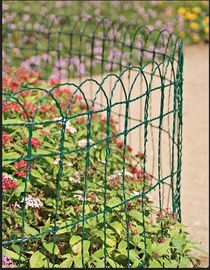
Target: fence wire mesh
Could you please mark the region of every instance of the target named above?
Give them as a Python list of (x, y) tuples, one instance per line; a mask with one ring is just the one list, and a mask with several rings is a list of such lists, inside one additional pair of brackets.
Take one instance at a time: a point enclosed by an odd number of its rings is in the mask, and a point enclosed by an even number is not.
[[(43, 262), (42, 267), (126, 267), (130, 268), (148, 266), (148, 246), (157, 238), (161, 238), (166, 232), (164, 221), (159, 220), (160, 234), (151, 229), (156, 213), (161, 213), (167, 209), (181, 221), (180, 189), (182, 158), (182, 91), (183, 53), (181, 40), (167, 31), (151, 31), (145, 27), (113, 22), (106, 18), (94, 17), (78, 17), (75, 23), (70, 16), (62, 17), (61, 23), (57, 24), (38, 14), (32, 14), (30, 23), (22, 22), (14, 29), (9, 25), (3, 25), (3, 135), (10, 134), (13, 138), (12, 146), (3, 146), (3, 175), (17, 178), (18, 189), (3, 195), (3, 247), (8, 254), (15, 253), (18, 267), (27, 267), (33, 264), (32, 258)], [(19, 80), (23, 77), (23, 83), (10, 86), (12, 76)], [(123, 265), (113, 259), (119, 253), (123, 258)], [(39, 84), (35, 84), (35, 78), (39, 72)], [(8, 212), (12, 202), (16, 209)], [(39, 251), (37, 257), (33, 254), (34, 249)], [(8, 67), (17, 68), (14, 73)], [(29, 79), (25, 74), (30, 73)]]

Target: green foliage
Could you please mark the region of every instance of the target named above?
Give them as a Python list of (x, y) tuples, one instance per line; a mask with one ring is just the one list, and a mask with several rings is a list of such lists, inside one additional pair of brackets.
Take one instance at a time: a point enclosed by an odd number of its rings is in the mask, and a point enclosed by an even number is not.
[[(3, 122), (9, 118), (13, 119), (14, 125), (4, 125), (4, 132), (13, 137), (13, 141), (6, 142), (3, 146), (3, 158), (10, 158), (10, 162), (4, 164), (3, 173), (9, 174), (17, 183), (17, 188), (13, 190), (3, 190), (3, 243), (7, 248), (3, 249), (4, 255), (10, 257), (18, 264), (20, 252), (21, 254), (21, 267), (42, 268), (55, 267), (59, 268), (80, 267), (104, 267), (105, 261), (107, 266), (117, 268), (130, 266), (135, 267), (145, 263), (150, 267), (177, 267), (194, 265), (199, 260), (193, 256), (192, 251), (196, 246), (188, 237), (183, 225), (179, 223), (175, 215), (166, 209), (159, 213), (153, 202), (143, 193), (143, 185), (145, 193), (152, 187), (153, 177), (144, 171), (143, 159), (136, 157), (128, 147), (123, 145), (119, 138), (110, 139), (110, 150), (107, 157), (106, 144), (100, 141), (106, 133), (106, 121), (96, 110), (92, 114), (91, 125), (89, 137), (90, 141), (90, 149), (85, 141), (87, 133), (87, 116), (82, 117), (82, 122), (78, 123), (78, 114), (86, 111), (81, 106), (81, 98), (75, 99), (70, 114), (66, 113), (65, 118), (72, 117), (65, 123), (70, 123), (71, 128), (66, 124), (57, 123), (55, 119), (60, 116), (53, 106), (54, 102), (50, 98), (45, 101), (45, 108), (40, 116), (39, 112), (33, 121), (50, 120), (46, 125), (32, 125), (32, 137), (37, 139), (31, 145), (27, 142), (29, 128), (26, 124), (20, 127), (16, 124), (25, 120), (25, 116), (21, 110), (14, 112), (3, 111)], [(27, 96), (19, 96), (19, 101), (38, 106), (42, 95), (40, 91)], [(25, 171), (19, 171), (17, 164), (25, 154), (30, 153), (31, 161), (29, 174)], [(26, 203), (24, 212), (24, 199), (29, 195), (41, 201), (42, 205), (32, 207)], [(67, 96), (57, 89), (54, 92), (65, 113)], [(110, 135), (117, 134), (117, 128), (114, 121), (110, 121)], [(18, 240), (22, 238), (24, 233), (25, 240), (22, 244), (22, 252)], [(12, 245), (5, 244), (7, 240), (12, 240)], [(16, 202), (20, 206), (11, 208)], [(65, 133), (61, 132), (61, 128), (66, 128)], [(142, 205), (142, 196), (145, 200)], [(5, 92), (10, 92), (6, 87)], [(125, 163), (119, 162), (119, 158)], [(122, 165), (126, 166), (124, 171)], [(62, 149), (62, 139), (64, 144)], [(103, 162), (107, 159), (107, 163)]]

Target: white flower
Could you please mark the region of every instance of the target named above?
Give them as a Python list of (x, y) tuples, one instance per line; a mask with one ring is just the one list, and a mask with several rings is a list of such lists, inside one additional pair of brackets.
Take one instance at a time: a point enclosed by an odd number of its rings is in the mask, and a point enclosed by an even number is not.
[(69, 180), (72, 184), (79, 184), (80, 183), (80, 179), (75, 177), (70, 177)]
[(66, 125), (66, 130), (72, 134), (76, 133), (77, 131), (77, 129), (71, 126), (70, 125), (68, 121)]
[(83, 201), (83, 196), (78, 194), (74, 194), (76, 195), (73, 195), (73, 197), (81, 201)]
[(129, 172), (125, 170), (125, 175), (129, 177), (133, 178), (133, 174), (132, 174)]
[[(62, 117), (56, 117), (58, 118), (54, 118), (53, 121), (57, 121), (57, 120), (61, 121), (62, 119)], [(61, 124), (59, 122), (56, 123)]]
[[(39, 208), (43, 206), (43, 203), (39, 200), (41, 199), (35, 198), (34, 199), (31, 195), (27, 195), (29, 196), (25, 199), (26, 203), (26, 208), (31, 208), (29, 207), (34, 208)], [(24, 202), (24, 198), (20, 201), (23, 202)]]
[(69, 167), (72, 167), (73, 165), (73, 163), (69, 162), (68, 162), (65, 164)]
[(58, 165), (60, 160), (60, 158), (58, 158), (54, 161), (54, 165)]
[[(123, 170), (121, 171), (117, 170), (119, 171), (114, 171), (112, 175), (110, 177), (109, 175), (109, 180), (111, 180), (118, 179), (118, 178), (123, 176)], [(129, 172), (125, 170), (125, 176), (133, 178), (133, 175)]]
[(133, 191), (132, 196), (140, 195), (142, 193), (135, 191)]
[[(78, 146), (81, 147), (85, 147), (87, 144), (87, 140), (85, 139), (81, 139), (83, 140), (78, 141)], [(90, 138), (89, 140), (89, 144), (94, 144), (94, 143)], [(92, 148), (96, 148), (96, 144), (95, 146)]]

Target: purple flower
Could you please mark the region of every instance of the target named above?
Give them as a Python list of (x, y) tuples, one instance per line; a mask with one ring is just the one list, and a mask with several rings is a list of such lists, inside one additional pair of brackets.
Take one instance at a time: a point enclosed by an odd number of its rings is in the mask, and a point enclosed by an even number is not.
[(85, 68), (83, 63), (79, 63), (78, 68), (78, 74), (79, 76), (84, 75), (85, 71)]
[(9, 8), (9, 6), (3, 3), (2, 7), (3, 11), (7, 11)]
[(147, 26), (147, 27), (149, 31), (153, 31), (154, 30), (154, 26), (150, 25)]
[(41, 57), (42, 60), (46, 62), (50, 62), (51, 60), (51, 56), (46, 54), (43, 54)]
[[(26, 204), (26, 209), (29, 208), (40, 208), (44, 205), (43, 204), (40, 200), (41, 199), (35, 198), (34, 198), (30, 195), (28, 195), (28, 198), (27, 196), (25, 200)], [(24, 202), (24, 198), (23, 198), (21, 202)]]
[(29, 21), (30, 17), (28, 14), (25, 14), (23, 17), (24, 22), (25, 21)]

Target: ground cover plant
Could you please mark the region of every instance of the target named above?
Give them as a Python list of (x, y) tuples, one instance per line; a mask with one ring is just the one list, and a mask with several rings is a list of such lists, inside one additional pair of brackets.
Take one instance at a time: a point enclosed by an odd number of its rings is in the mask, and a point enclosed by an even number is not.
[[(54, 267), (58, 268), (81, 267), (104, 267), (105, 262), (108, 267), (137, 267), (145, 263), (150, 267), (184, 267), (195, 266), (200, 260), (193, 255), (193, 249), (197, 248), (171, 209), (160, 209), (156, 207), (153, 201), (149, 196), (149, 191), (154, 183), (154, 177), (144, 169), (143, 162), (146, 158), (139, 148), (139, 154), (134, 155), (130, 145), (125, 145), (118, 132), (116, 119), (110, 117), (110, 129), (107, 129), (107, 119), (110, 114), (105, 114), (91, 101), (85, 102), (81, 93), (73, 91), (67, 84), (61, 85), (51, 79), (45, 81), (40, 73), (33, 71), (27, 71), (22, 67), (14, 68), (4, 65), (3, 70), (3, 130), (2, 139), (4, 160), (3, 165), (2, 183), (3, 195), (3, 267)], [(21, 245), (19, 239), (25, 238)]]

